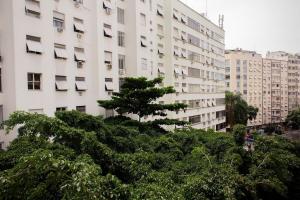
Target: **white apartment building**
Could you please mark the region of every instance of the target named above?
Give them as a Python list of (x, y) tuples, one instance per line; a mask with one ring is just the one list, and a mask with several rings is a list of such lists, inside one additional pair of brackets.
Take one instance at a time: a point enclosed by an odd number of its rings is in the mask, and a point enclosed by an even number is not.
[[(74, 109), (91, 114), (108, 116), (112, 112), (106, 111), (98, 106), (96, 101), (100, 99), (109, 99), (113, 91), (117, 91), (124, 77), (132, 77), (144, 76), (150, 78), (165, 76), (164, 86), (175, 86), (176, 94), (170, 95), (160, 100), (161, 103), (180, 102), (188, 104), (189, 108), (184, 111), (170, 114), (169, 118), (174, 118), (189, 121), (197, 128), (220, 130), (224, 128), (225, 118), (224, 92), (225, 88), (224, 30), (178, 0), (51, 0), (47, 1), (33, 0), (0, 0), (0, 53), (1, 57), (0, 66), (0, 121), (7, 119), (10, 113), (19, 110), (42, 113), (52, 116), (59, 110), (70, 110)], [(16, 135), (14, 134), (6, 135), (0, 130), (0, 143), (5, 148)]]

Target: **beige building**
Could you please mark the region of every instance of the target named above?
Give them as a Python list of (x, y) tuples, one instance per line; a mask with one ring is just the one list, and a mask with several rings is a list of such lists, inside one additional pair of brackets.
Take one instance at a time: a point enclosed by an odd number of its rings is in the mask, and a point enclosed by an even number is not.
[(295, 54), (295, 55), (280, 51), (276, 52), (268, 52), (267, 57), (288, 62), (288, 110), (291, 111), (296, 109), (299, 108), (300, 104), (300, 56), (299, 54)]
[[(31, 0), (0, 0), (0, 53), (1, 57), (0, 68), (1, 72), (0, 87), (0, 121), (7, 119), (10, 113), (19, 110), (41, 113), (53, 116), (56, 110), (70, 110), (74, 109), (92, 114), (108, 116), (112, 113), (101, 108), (97, 105), (97, 99), (109, 99), (114, 91), (118, 91), (124, 77), (131, 76), (144, 76), (150, 78), (165, 76), (164, 86), (175, 86), (176, 94), (170, 95), (160, 100), (161, 103), (180, 102), (188, 104), (189, 108), (185, 111), (170, 114), (169, 117), (190, 121), (195, 128), (211, 128), (219, 130), (224, 128), (225, 116), (224, 94), (225, 88), (224, 30), (216, 25), (206, 18), (178, 0), (53, 0), (49, 1)], [(16, 135), (14, 134), (6, 135), (0, 130), (0, 143), (4, 148)]]
[(247, 51), (240, 49), (230, 50), (225, 52), (226, 64), (226, 84), (228, 90), (236, 93), (240, 93), (245, 100), (251, 105), (257, 107), (259, 111), (256, 119), (248, 122), (249, 126), (255, 126), (273, 123), (279, 123), (283, 122), (287, 115), (289, 102), (288, 95), (288, 61), (278, 59), (278, 57), (271, 57), (269, 54), (266, 59), (255, 52), (251, 51)]
[(241, 94), (244, 100), (248, 102), (248, 104), (258, 108), (259, 110), (256, 120), (249, 121), (249, 126), (255, 126), (263, 124), (263, 115), (262, 92), (262, 56), (252, 51), (246, 51), (239, 49), (235, 50), (230, 50), (226, 51), (225, 55), (226, 77), (226, 85), (228, 90), (237, 93)]

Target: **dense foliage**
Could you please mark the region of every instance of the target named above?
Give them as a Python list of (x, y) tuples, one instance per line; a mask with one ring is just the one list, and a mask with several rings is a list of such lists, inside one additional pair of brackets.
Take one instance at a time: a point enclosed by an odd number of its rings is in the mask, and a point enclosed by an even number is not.
[(238, 124), (242, 124), (247, 125), (248, 120), (252, 120), (256, 119), (257, 114), (259, 110), (256, 108), (252, 106), (248, 105), (248, 103), (242, 98), (240, 94), (235, 94), (231, 92), (226, 92), (225, 100), (226, 108), (226, 118), (227, 124), (231, 127), (229, 128), (233, 128), (234, 125)]
[[(19, 137), (12, 142), (7, 151), (0, 152), (0, 199), (120, 199), (147, 199), (151, 200), (164, 199), (208, 199), (222, 200), (227, 199), (299, 199), (299, 190), (300, 146), (278, 136), (266, 137), (256, 137), (255, 152), (246, 152), (243, 148), (244, 126), (235, 126), (233, 136), (223, 133), (191, 129), (187, 130), (178, 130), (173, 133), (159, 132), (159, 130), (140, 132), (139, 123), (121, 123), (129, 119), (120, 117), (115, 119), (120, 123), (113, 123), (114, 119), (104, 122), (100, 117), (96, 117), (74, 111), (56, 113), (55, 119), (43, 115), (20, 112), (14, 113), (4, 125), (9, 130), (18, 125), (19, 129)], [(149, 124), (144, 129), (151, 128)]]
[[(156, 116), (166, 117), (167, 115), (166, 111), (178, 111), (187, 107), (187, 105), (181, 103), (167, 104), (161, 104), (154, 102), (158, 99), (162, 97), (167, 94), (175, 93), (174, 87), (156, 87), (163, 82), (163, 78), (159, 77), (152, 80), (148, 80), (144, 77), (133, 78), (129, 77), (124, 79), (124, 82), (121, 86), (120, 92), (114, 92), (111, 100), (99, 100), (98, 102), (100, 106), (106, 109), (112, 109), (116, 111), (119, 115), (130, 114), (134, 114), (138, 115), (140, 122), (142, 117), (149, 116), (149, 115)], [(176, 122), (174, 119), (173, 121), (175, 124)], [(170, 121), (167, 122), (170, 123)]]
[(287, 126), (292, 127), (294, 129), (299, 129), (300, 127), (300, 108), (298, 108), (298, 109), (291, 112), (289, 114), (286, 119)]

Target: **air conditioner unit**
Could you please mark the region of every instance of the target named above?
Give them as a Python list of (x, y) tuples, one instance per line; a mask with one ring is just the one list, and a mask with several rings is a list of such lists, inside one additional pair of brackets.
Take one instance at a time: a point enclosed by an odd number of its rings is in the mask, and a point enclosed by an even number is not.
[(78, 7), (82, 4), (82, 0), (74, 0), (74, 4), (77, 8)]
[(110, 70), (112, 69), (112, 64), (106, 64), (107, 69)]
[(77, 34), (77, 38), (80, 39), (82, 38), (82, 34), (78, 33)]
[(57, 32), (63, 32), (63, 28), (61, 27), (57, 27)]
[(111, 9), (110, 8), (106, 8), (106, 10), (105, 8), (106, 14), (110, 15), (111, 13)]
[(125, 69), (119, 69), (119, 75), (125, 75)]
[(79, 61), (77, 63), (77, 68), (82, 68), (83, 66), (83, 62)]

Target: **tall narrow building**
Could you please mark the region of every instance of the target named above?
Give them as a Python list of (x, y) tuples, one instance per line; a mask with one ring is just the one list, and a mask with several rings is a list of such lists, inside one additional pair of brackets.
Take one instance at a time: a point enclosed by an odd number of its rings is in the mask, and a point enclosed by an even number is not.
[(227, 90), (235, 93), (239, 93), (248, 104), (253, 106), (259, 109), (256, 120), (249, 121), (249, 126), (255, 126), (263, 124), (263, 112), (262, 83), (263, 75), (262, 60), (262, 56), (253, 51), (247, 51), (240, 49), (230, 50), (226, 51), (225, 55), (226, 77), (227, 86)]
[[(57, 111), (74, 109), (96, 115), (111, 116), (113, 112), (100, 108), (97, 104), (97, 99), (109, 99), (114, 91), (118, 91), (124, 77), (133, 77), (144, 76), (150, 78), (164, 76), (164, 86), (174, 86), (177, 93), (160, 99), (160, 103), (180, 102), (190, 105), (187, 110), (177, 113), (170, 113), (168, 117), (189, 121), (196, 128), (222, 130), (225, 126), (224, 104), (225, 88), (224, 30), (213, 23), (205, 17), (178, 0), (55, 0), (51, 1), (29, 0), (0, 0), (0, 52), (1, 56), (0, 67), (0, 121), (7, 119), (9, 114), (17, 110), (41, 113), (51, 116)], [(0, 142), (5, 147), (17, 134), (4, 135), (0, 129)]]

